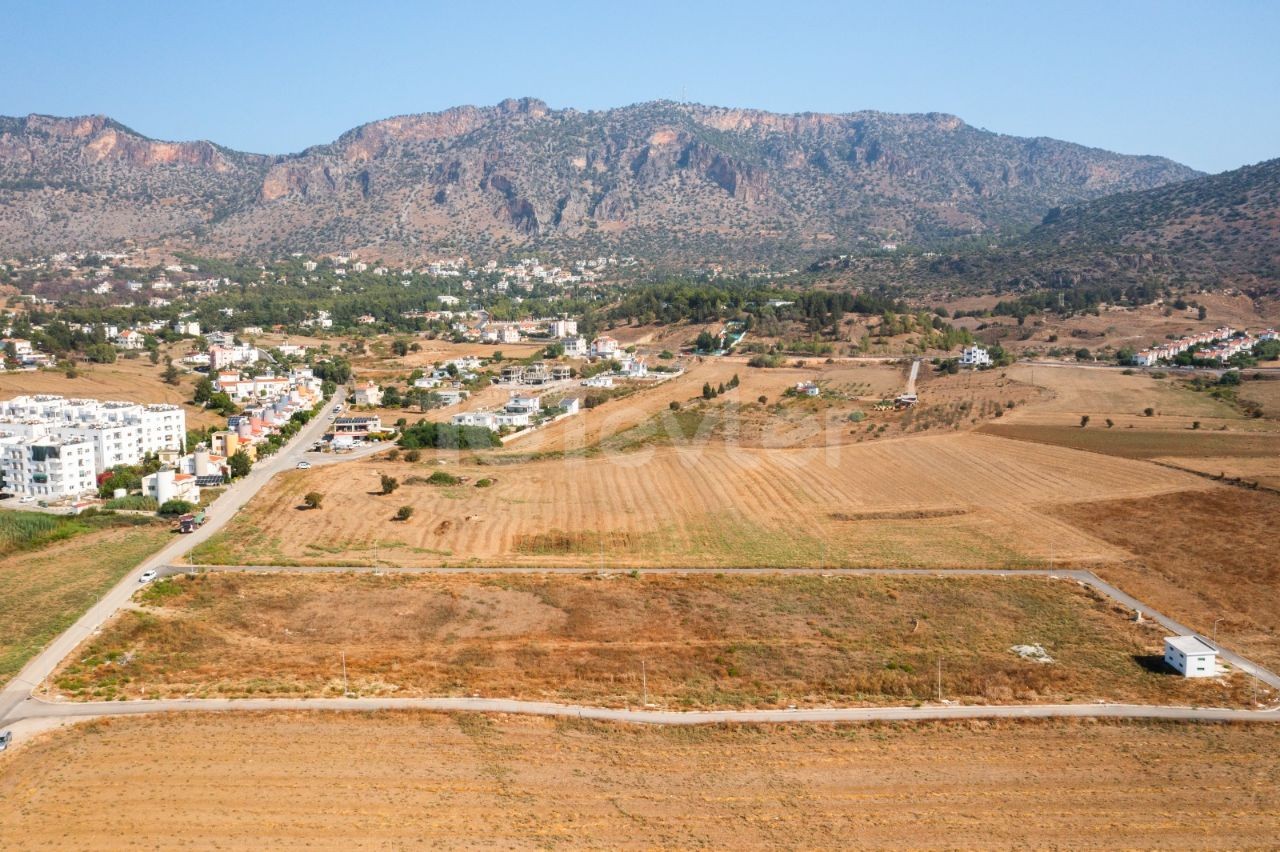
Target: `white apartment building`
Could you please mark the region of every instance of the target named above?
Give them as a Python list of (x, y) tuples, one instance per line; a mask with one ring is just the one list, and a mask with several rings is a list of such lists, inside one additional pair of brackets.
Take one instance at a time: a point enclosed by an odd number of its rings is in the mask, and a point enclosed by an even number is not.
[(578, 332), (578, 325), (576, 320), (566, 319), (556, 319), (551, 324), (551, 332), (554, 337), (559, 338), (564, 338), (576, 336)]
[(0, 477), (7, 492), (19, 495), (53, 500), (93, 493), (96, 489), (96, 472), (94, 449), (90, 443), (80, 438), (61, 439), (53, 436), (30, 437), (0, 432)]
[(185, 410), (176, 405), (73, 399), (52, 395), (18, 396), (0, 403), (0, 435), (31, 439), (48, 438), (65, 442), (81, 442), (90, 449), (95, 474), (118, 464), (136, 464), (147, 454), (181, 449), (186, 439)]

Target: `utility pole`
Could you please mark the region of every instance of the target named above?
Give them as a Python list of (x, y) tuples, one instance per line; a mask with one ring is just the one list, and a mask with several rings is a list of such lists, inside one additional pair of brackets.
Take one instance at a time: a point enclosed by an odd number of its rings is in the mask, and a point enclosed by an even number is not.
[(341, 651), (342, 662), (342, 666), (344, 685), (344, 698), (350, 694), (345, 659), (345, 651)]
[(937, 662), (937, 685), (938, 701), (943, 703), (942, 678), (942, 659), (939, 655)]
[(1218, 647), (1218, 643), (1217, 636), (1218, 625), (1223, 619), (1223, 617), (1219, 617), (1214, 620), (1213, 627), (1213, 643), (1216, 649)]

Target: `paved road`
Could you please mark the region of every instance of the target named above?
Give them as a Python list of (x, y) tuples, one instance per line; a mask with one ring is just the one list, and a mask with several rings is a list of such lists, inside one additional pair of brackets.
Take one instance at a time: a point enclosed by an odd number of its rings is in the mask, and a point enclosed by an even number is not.
[(656, 709), (613, 708), (506, 699), (460, 698), (315, 698), (311, 699), (189, 699), (70, 703), (51, 703), (33, 699), (22, 706), (10, 721), (45, 719), (77, 719), (165, 712), (195, 711), (202, 712), (300, 710), (357, 711), (404, 710), (501, 713), (668, 725), (689, 725), (731, 723), (861, 722), (883, 720), (911, 721), (994, 718), (1113, 718), (1200, 721), (1249, 721), (1280, 722), (1279, 710), (1253, 711), (1239, 709), (1108, 704), (1024, 705), (978, 705), (932, 704), (915, 707), (873, 707), (684, 711)]
[[(208, 520), (201, 528), (190, 534), (174, 536), (174, 540), (132, 570), (70, 627), (27, 664), (0, 692), (0, 724), (8, 720), (16, 708), (29, 697), (31, 691), (54, 671), (59, 663), (128, 601), (137, 588), (139, 575), (146, 570), (161, 570), (216, 533), (277, 473), (295, 467), (309, 447), (324, 435), (333, 406), (344, 400), (345, 387), (340, 387), (320, 414), (316, 416), (284, 447), (273, 456), (255, 465), (248, 476), (231, 484), (206, 511)], [(357, 457), (353, 455), (317, 457), (313, 464), (335, 463)]]

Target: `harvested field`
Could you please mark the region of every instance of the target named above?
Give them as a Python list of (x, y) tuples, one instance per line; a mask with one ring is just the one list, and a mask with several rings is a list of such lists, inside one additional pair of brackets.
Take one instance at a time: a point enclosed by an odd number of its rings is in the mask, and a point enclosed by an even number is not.
[(25, 662), (68, 626), (122, 576), (171, 537), (167, 522), (139, 526), (86, 531), (38, 549), (9, 554), (0, 559), (0, 683), (17, 672)]
[(524, 718), (410, 713), (276, 713), (268, 714), (184, 714), (94, 722), (51, 733), (0, 760), (0, 833), (9, 849), (202, 846), (215, 837), (222, 849), (407, 847), (596, 848), (1077, 848), (1188, 849), (1269, 847), (1280, 832), (1280, 798), (1274, 779), (1280, 768), (1280, 728), (1268, 726), (1054, 723), (1002, 723), (677, 729)]
[(1085, 429), (1075, 425), (1041, 425), (1003, 422), (986, 424), (978, 431), (999, 437), (1064, 447), (1132, 459), (1153, 459), (1172, 456), (1187, 457), (1230, 457), (1240, 460), (1273, 458), (1280, 455), (1280, 432), (1252, 432), (1180, 429), (1107, 428), (1104, 423), (1094, 421)]
[[(943, 694), (965, 703), (1088, 702), (1099, 700), (1170, 704), (1238, 704), (1249, 695), (1244, 677), (1192, 682), (1175, 675), (1161, 664), (1163, 632), (1072, 581), (1009, 577), (631, 576), (205, 574), (167, 580), (136, 595), (141, 606), (123, 613), (78, 651), (52, 681), (58, 696), (80, 699), (342, 695), (461, 696), (474, 694), (614, 706), (642, 704), (641, 661), (647, 665), (647, 698), (663, 707), (698, 708), (910, 703), (937, 697), (936, 662), (944, 658)], [(1023, 660), (1011, 647), (1040, 645), (1054, 662)]]
[[(515, 463), (499, 467), (460, 463), (446, 469), (475, 479), (498, 476), (492, 488), (402, 485), (391, 498), (375, 495), (381, 474), (404, 481), (438, 468), (436, 464), (366, 460), (342, 465), (340, 475), (331, 470), (291, 471), (273, 480), (223, 532), (196, 550), (192, 558), (205, 563), (433, 565), (606, 564), (610, 567), (710, 566), (922, 565), (932, 567), (1004, 567), (1049, 559), (1091, 560), (1124, 558), (1126, 553), (1047, 518), (1038, 506), (1096, 498), (1141, 497), (1210, 485), (1195, 475), (1123, 459), (1105, 459), (1045, 445), (964, 433), (808, 449), (756, 450), (707, 444), (601, 456)], [(927, 512), (935, 516), (853, 524), (832, 519), (831, 512)], [(541, 553), (527, 545), (529, 537), (564, 532), (580, 544), (563, 552)], [(298, 512), (304, 494), (314, 490), (325, 494), (322, 511)], [(415, 508), (411, 522), (391, 520), (400, 504)], [(607, 544), (619, 535), (627, 545), (617, 550)]]
[(1217, 631), (1221, 643), (1274, 669), (1280, 665), (1280, 565), (1276, 558), (1276, 525), (1280, 515), (1280, 495), (1220, 486), (1211, 490), (1167, 494), (1142, 500), (1112, 500), (1058, 507), (1053, 514), (1083, 531), (1132, 552), (1132, 559), (1094, 569), (1103, 577), (1156, 608), (1207, 635), (1213, 634), (1215, 619), (1222, 618)]

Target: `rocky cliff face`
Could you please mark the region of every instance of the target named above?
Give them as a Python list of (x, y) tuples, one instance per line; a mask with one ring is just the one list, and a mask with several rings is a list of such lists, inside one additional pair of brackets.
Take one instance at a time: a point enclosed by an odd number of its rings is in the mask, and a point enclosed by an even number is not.
[(170, 143), (146, 139), (107, 119), (0, 118), (0, 252), (72, 247), (127, 236), (142, 240), (168, 239), (209, 250), (262, 253), (372, 249), (387, 257), (423, 255), (444, 248), (488, 255), (521, 247), (619, 251), (679, 262), (718, 260), (761, 262), (884, 240), (925, 240), (1035, 223), (1051, 208), (1125, 190), (1145, 189), (1193, 177), (1196, 172), (1161, 158), (1124, 156), (1052, 140), (1002, 136), (970, 127), (954, 116), (865, 113), (789, 115), (658, 102), (599, 112), (552, 110), (539, 100), (525, 99), (376, 121), (296, 155), (271, 158), (228, 151), (206, 142)]

